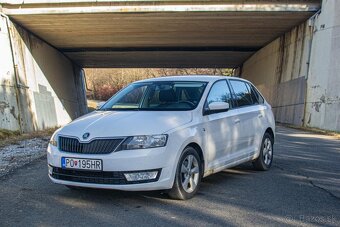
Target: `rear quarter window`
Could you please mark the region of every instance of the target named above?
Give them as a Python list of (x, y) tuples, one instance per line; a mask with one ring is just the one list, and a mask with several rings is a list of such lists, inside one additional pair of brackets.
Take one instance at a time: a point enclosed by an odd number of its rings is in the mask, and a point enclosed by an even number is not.
[(255, 96), (259, 104), (263, 104), (264, 103), (264, 99), (257, 89), (256, 88), (256, 87), (250, 84), (252, 90), (253, 96)]
[(236, 105), (239, 107), (251, 105), (255, 104), (254, 103), (252, 98), (252, 94), (249, 88), (248, 89), (249, 85), (246, 82), (238, 80), (230, 80), (230, 83), (232, 88), (234, 92), (234, 97)]

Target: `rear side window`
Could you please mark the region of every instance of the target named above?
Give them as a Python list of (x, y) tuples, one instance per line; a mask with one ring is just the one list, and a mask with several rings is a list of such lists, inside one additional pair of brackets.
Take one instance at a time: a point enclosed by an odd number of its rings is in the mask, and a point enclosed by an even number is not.
[(254, 103), (251, 96), (252, 96), (249, 85), (245, 82), (237, 80), (230, 80), (230, 83), (234, 92), (236, 105), (239, 107), (244, 106), (251, 105)]
[(255, 93), (251, 87), (252, 86), (248, 83), (246, 83), (247, 88), (250, 93), (250, 94), (252, 101), (253, 104), (259, 104), (258, 100), (255, 94)]
[(254, 94), (253, 96), (255, 96), (259, 104), (263, 104), (264, 103), (264, 99), (258, 91), (253, 85), (251, 85), (252, 91), (253, 95)]
[(221, 80), (221, 81), (216, 82), (212, 87), (207, 98), (207, 104), (209, 104), (213, 102), (224, 102), (229, 103), (230, 106), (232, 106), (231, 99), (232, 101), (231, 94), (231, 93), (226, 81), (225, 80)]

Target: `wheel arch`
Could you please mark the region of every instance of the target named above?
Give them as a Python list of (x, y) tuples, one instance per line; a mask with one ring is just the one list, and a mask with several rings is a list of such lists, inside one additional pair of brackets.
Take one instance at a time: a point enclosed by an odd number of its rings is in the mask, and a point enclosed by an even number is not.
[(275, 141), (275, 135), (273, 129), (270, 127), (268, 127), (265, 132), (265, 133), (269, 133), (273, 140), (273, 145)]
[(192, 147), (197, 151), (199, 156), (200, 156), (202, 168), (202, 173), (204, 173), (205, 169), (205, 161), (203, 151), (199, 144), (195, 143), (196, 142), (192, 142), (190, 143), (185, 147)]

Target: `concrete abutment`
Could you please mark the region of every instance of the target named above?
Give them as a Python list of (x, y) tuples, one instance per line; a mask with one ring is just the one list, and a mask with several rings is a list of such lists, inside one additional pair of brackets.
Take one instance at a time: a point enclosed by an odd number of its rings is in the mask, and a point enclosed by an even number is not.
[(87, 112), (83, 70), (56, 49), (25, 29), (9, 20), (5, 15), (1, 15), (1, 20), (0, 43), (1, 48), (0, 57), (1, 61), (0, 74), (0, 128), (16, 131), (27, 132), (47, 129), (63, 125)]

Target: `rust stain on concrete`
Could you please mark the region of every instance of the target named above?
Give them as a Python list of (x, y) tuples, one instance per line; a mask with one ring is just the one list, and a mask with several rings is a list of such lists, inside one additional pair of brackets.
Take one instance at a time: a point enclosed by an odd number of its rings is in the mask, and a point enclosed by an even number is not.
[(326, 103), (326, 96), (324, 95), (322, 95), (319, 100), (321, 101), (313, 102), (312, 104), (312, 108), (314, 108), (316, 112), (320, 112), (320, 107), (323, 106), (321, 105)]
[(15, 113), (15, 108), (14, 106), (10, 106), (10, 104), (8, 102), (2, 101), (0, 103), (0, 110), (1, 114), (4, 114), (6, 109), (9, 109), (11, 114), (12, 114), (13, 117), (18, 120), (18, 116)]
[(315, 85), (310, 87), (313, 89), (315, 89), (320, 87), (320, 85)]
[(320, 112), (320, 108), (322, 104), (321, 102), (313, 102), (312, 104), (312, 108), (314, 108), (316, 112)]
[(326, 102), (326, 98), (325, 95), (322, 95), (320, 98), (321, 103), (325, 103)]
[(8, 103), (4, 101), (0, 101), (0, 111), (3, 115), (5, 111), (5, 109), (9, 108), (9, 103)]
[(15, 108), (13, 105), (10, 109), (10, 112), (15, 119), (18, 120), (18, 117), (15, 113)]

